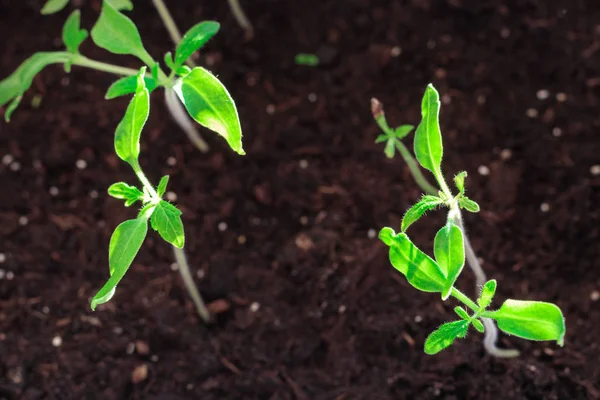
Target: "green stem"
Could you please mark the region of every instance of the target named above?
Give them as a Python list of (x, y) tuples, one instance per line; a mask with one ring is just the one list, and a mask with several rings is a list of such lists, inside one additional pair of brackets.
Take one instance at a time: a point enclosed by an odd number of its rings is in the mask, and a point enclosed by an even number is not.
[(173, 246), (173, 249), (176, 261), (179, 267), (179, 271), (185, 286), (189, 294), (193, 301), (199, 315), (205, 323), (209, 323), (211, 320), (211, 315), (203, 300), (197, 287), (194, 282), (185, 254), (184, 250)]
[(73, 54), (71, 60), (72, 64), (89, 68), (118, 75), (127, 76), (134, 76), (139, 74), (139, 70), (106, 63), (90, 59), (82, 55), (78, 54)]
[(451, 295), (463, 303), (477, 313), (480, 309), (480, 307), (467, 296), (454, 287), (453, 286), (451, 293)]
[(155, 200), (160, 200), (160, 197), (154, 188), (154, 187), (149, 181), (143, 172), (139, 163), (138, 158), (132, 160), (128, 160), (128, 162), (131, 166), (143, 186), (153, 198)]
[[(180, 43), (182, 39), (182, 35), (170, 13), (163, 0), (153, 0), (153, 3), (170, 36), (172, 40), (176, 46)], [(186, 63), (190, 68), (194, 68), (196, 65), (189, 57)]]
[(415, 159), (410, 153), (406, 147), (400, 140), (396, 140), (396, 146), (401, 155), (408, 166), (415, 181), (420, 188), (425, 192), (432, 195), (437, 195), (438, 190), (425, 178), (421, 170), (418, 166)]

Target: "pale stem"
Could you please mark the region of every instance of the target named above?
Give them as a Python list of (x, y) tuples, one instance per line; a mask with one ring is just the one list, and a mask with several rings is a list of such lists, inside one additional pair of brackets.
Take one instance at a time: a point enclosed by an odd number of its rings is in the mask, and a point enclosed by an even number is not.
[(84, 56), (78, 54), (72, 56), (71, 61), (72, 64), (89, 68), (104, 72), (110, 73), (118, 75), (129, 76), (134, 76), (139, 74), (139, 70), (106, 63), (90, 59)]
[(428, 193), (437, 194), (437, 191), (435, 187), (429, 183), (418, 166), (415, 159), (412, 156), (406, 147), (401, 141), (397, 140), (396, 142), (396, 146), (398, 150), (404, 159), (410, 170), (414, 178), (418, 185), (423, 190)]
[[(168, 9), (163, 1), (164, 0), (153, 0), (153, 3), (171, 38), (176, 47), (180, 43), (182, 39), (182, 35)], [(190, 68), (194, 68), (196, 65), (191, 58), (186, 59), (186, 63)]]
[(205, 323), (209, 323), (211, 320), (211, 315), (202, 298), (199, 291), (194, 282), (184, 250), (173, 246), (173, 250), (180, 274), (187, 290), (194, 304), (199, 315)]
[(180, 128), (185, 132), (188, 138), (192, 143), (197, 148), (203, 153), (209, 152), (209, 147), (197, 130), (194, 122), (190, 119), (189, 115), (179, 100), (176, 94), (172, 88), (165, 88), (165, 101), (168, 109), (171, 115)]
[(234, 17), (240, 26), (245, 30), (247, 39), (251, 39), (254, 35), (254, 31), (253, 27), (251, 23), (245, 14), (245, 13), (238, 0), (228, 0), (228, 2)]

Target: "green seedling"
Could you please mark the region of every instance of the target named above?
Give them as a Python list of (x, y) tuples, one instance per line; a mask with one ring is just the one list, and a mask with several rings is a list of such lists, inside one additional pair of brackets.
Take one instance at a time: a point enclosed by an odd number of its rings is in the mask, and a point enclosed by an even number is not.
[(314, 67), (319, 65), (320, 62), (319, 57), (313, 54), (304, 53), (300, 53), (295, 56), (295, 63), (298, 65), (309, 66)]
[[(443, 152), (442, 137), (439, 124), (440, 105), (438, 91), (429, 84), (422, 101), (422, 120), (415, 132), (414, 143), (415, 160), (402, 141), (414, 128), (406, 124), (392, 130), (388, 125), (380, 102), (372, 99), (372, 109), (375, 120), (384, 133), (377, 138), (378, 143), (386, 143), (385, 154), (392, 159), (397, 149), (407, 163), (417, 183), (427, 193), (406, 212), (402, 220), (399, 234), (389, 227), (382, 228), (379, 237), (389, 248), (390, 263), (406, 277), (409, 284), (420, 291), (440, 294), (443, 301), (453, 296), (467, 308), (456, 307), (455, 312), (460, 319), (442, 325), (426, 339), (424, 349), (426, 354), (435, 354), (448, 347), (458, 338), (464, 338), (471, 326), (476, 330), (490, 336), (493, 343), (497, 335), (495, 321), (502, 332), (530, 340), (555, 340), (561, 347), (564, 343), (565, 321), (560, 309), (554, 304), (536, 301), (506, 300), (498, 310), (489, 310), (498, 284), (493, 279), (484, 283), (476, 302), (455, 287), (467, 259), (472, 267), (480, 269), (464, 230), (462, 216), (463, 210), (475, 213), (479, 212), (479, 205), (466, 196), (465, 180), (467, 173), (463, 171), (455, 176), (454, 183), (458, 192), (454, 194), (444, 179), (441, 167)], [(408, 228), (422, 217), (426, 212), (443, 208), (448, 209), (447, 221), (434, 238), (433, 258), (426, 254), (413, 244), (407, 233)], [(500, 356), (514, 356), (516, 352), (495, 349), (495, 342), (486, 347), (492, 354)], [(429, 171), (434, 177), (437, 187), (430, 184), (419, 169), (417, 164)], [(476, 270), (479, 278), (484, 274)]]
[[(0, 107), (6, 105), (5, 118), (8, 122), (37, 74), (50, 64), (62, 64), (67, 73), (75, 65), (124, 76), (110, 86), (105, 97), (109, 99), (127, 95), (134, 95), (115, 133), (115, 151), (119, 158), (129, 164), (142, 184), (140, 188), (121, 182), (111, 185), (107, 192), (113, 197), (124, 200), (127, 207), (140, 201), (141, 207), (136, 218), (120, 223), (111, 237), (109, 248), (109, 280), (91, 300), (91, 309), (110, 300), (118, 284), (125, 274), (139, 250), (147, 234), (148, 224), (166, 241), (174, 246), (176, 256), (187, 287), (194, 286), (186, 264), (181, 266), (186, 257), (181, 251), (185, 241), (181, 213), (174, 205), (162, 199), (168, 182), (168, 177), (163, 177), (156, 187), (151, 184), (142, 170), (139, 162), (141, 133), (150, 112), (150, 96), (153, 91), (164, 89), (169, 109), (180, 124), (189, 124), (190, 119), (222, 136), (233, 150), (241, 155), (245, 154), (242, 145), (242, 134), (238, 114), (233, 99), (220, 81), (207, 70), (201, 67), (190, 68), (186, 64), (192, 55), (218, 32), (220, 25), (213, 21), (202, 22), (189, 29), (177, 42), (174, 54), (166, 53), (164, 57), (165, 70), (146, 50), (136, 26), (121, 10), (129, 10), (133, 7), (130, 1), (120, 0), (103, 0), (101, 15), (91, 30), (91, 38), (96, 45), (114, 54), (134, 56), (142, 62), (141, 68), (136, 70), (90, 59), (81, 54), (79, 47), (88, 37), (88, 31), (80, 27), (80, 14), (78, 10), (73, 11), (64, 24), (62, 35), (65, 50), (61, 51), (36, 53), (21, 64), (14, 73), (0, 82)], [(66, 5), (67, 1), (49, 0), (44, 7), (43, 13), (56, 12)], [(210, 319), (205, 306), (196, 300), (200, 298), (198, 293), (191, 293), (200, 314), (205, 320)]]

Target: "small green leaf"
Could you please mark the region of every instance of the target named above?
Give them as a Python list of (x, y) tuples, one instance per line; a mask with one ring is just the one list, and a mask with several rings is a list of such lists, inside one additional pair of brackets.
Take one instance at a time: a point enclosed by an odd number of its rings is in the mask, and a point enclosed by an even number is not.
[(225, 138), (232, 149), (241, 155), (245, 154), (242, 145), (242, 135), (240, 123), (235, 103), (221, 82), (208, 71), (200, 67), (196, 67), (186, 76), (177, 80), (174, 86), (175, 91), (192, 118), (202, 125), (216, 132)]
[(438, 353), (451, 345), (456, 338), (465, 338), (468, 328), (469, 322), (464, 320), (445, 323), (439, 328), (428, 336), (425, 343), (424, 350), (426, 354), (431, 355)]
[(94, 297), (91, 302), (91, 309), (94, 310), (98, 305), (109, 301), (115, 291), (117, 285), (123, 277), (139, 251), (147, 233), (148, 225), (148, 216), (126, 221), (120, 224), (115, 230), (111, 238), (109, 248), (109, 260), (110, 278), (106, 283)]
[(565, 321), (561, 311), (556, 305), (550, 303), (531, 301), (523, 301), (510, 299), (505, 301), (499, 310), (491, 312), (486, 312), (483, 316), (495, 319), (497, 321), (499, 329), (506, 333), (514, 335), (525, 339), (538, 341), (549, 340), (555, 340), (561, 347), (564, 343), (565, 327)]
[[(118, 97), (136, 92), (137, 88), (137, 76), (128, 76), (119, 79), (112, 84), (107, 91), (105, 95), (105, 99), (113, 99)], [(157, 81), (151, 77), (145, 76), (144, 79), (146, 87), (150, 93), (156, 89), (159, 85)]]
[(176, 50), (174, 61), (175, 66), (181, 66), (194, 52), (198, 50), (220, 30), (220, 23), (213, 21), (205, 21), (195, 25), (186, 32), (179, 43)]
[(60, 11), (66, 7), (66, 6), (69, 2), (69, 0), (48, 0), (43, 7), (41, 11), (41, 14), (46, 15), (52, 14)]
[(137, 91), (130, 103), (122, 120), (116, 128), (114, 144), (117, 155), (124, 161), (131, 163), (137, 160), (140, 150), (140, 136), (149, 114), (149, 93), (145, 86), (143, 77), (145, 73), (145, 66), (140, 71), (140, 76), (138, 74)]
[(409, 239), (405, 233), (396, 234), (389, 228), (384, 228), (380, 233), (380, 239), (390, 246), (389, 255), (391, 264), (399, 271), (404, 274), (411, 285), (419, 290), (426, 292), (440, 292), (443, 290), (446, 278), (443, 272), (434, 260), (417, 248)]
[(465, 320), (469, 320), (470, 318), (466, 310), (459, 306), (458, 306), (454, 308), (455, 313), (460, 317)]
[(62, 34), (63, 41), (69, 53), (79, 53), (79, 48), (81, 44), (88, 36), (88, 31), (80, 28), (80, 11), (78, 10), (73, 11), (64, 24)]
[(460, 274), (464, 266), (465, 260), (464, 242), (462, 232), (460, 228), (450, 220), (447, 224), (439, 230), (434, 239), (434, 253), (436, 261), (445, 273), (447, 277), (442, 294), (442, 299), (445, 300), (450, 296), (453, 285)]
[(395, 153), (395, 142), (392, 140), (388, 140), (385, 147), (384, 152), (387, 158), (393, 158)]
[(167, 175), (162, 177), (157, 187), (157, 193), (159, 197), (162, 197), (166, 190), (169, 180), (169, 176)]
[(105, 0), (109, 2), (112, 7), (116, 10), (122, 10), (129, 11), (133, 10), (133, 5), (131, 1), (129, 0)]
[(394, 134), (398, 139), (402, 139), (410, 134), (410, 132), (414, 129), (414, 125), (401, 125), (394, 130)]
[(309, 66), (314, 67), (319, 65), (320, 61), (319, 57), (314, 54), (304, 53), (300, 53), (295, 55), (295, 64), (298, 65)]
[(171, 204), (163, 200), (161, 200), (157, 205), (151, 217), (151, 224), (154, 230), (158, 231), (158, 232), (163, 239), (178, 248), (183, 248), (184, 244), (184, 231), (183, 224), (180, 217), (181, 211)]
[(108, 189), (108, 194), (113, 197), (119, 199), (125, 200), (125, 206), (128, 207), (135, 203), (137, 201), (143, 201), (144, 197), (143, 193), (137, 188), (126, 183), (122, 182), (118, 182), (111, 185)]
[(430, 171), (435, 175), (439, 173), (443, 154), (442, 139), (439, 124), (439, 114), (440, 106), (439, 95), (433, 85), (429, 84), (424, 95), (421, 108), (422, 112), (422, 120), (416, 130), (414, 142), (414, 151), (417, 159), (422, 167)]
[(464, 209), (465, 209), (470, 212), (476, 213), (480, 211), (480, 208), (478, 204), (474, 201), (468, 198), (463, 196), (464, 197), (460, 197), (459, 202), (459, 206)]
[(143, 46), (141, 38), (137, 28), (133, 22), (126, 16), (117, 10), (106, 0), (104, 0), (100, 17), (92, 29), (91, 34), (94, 43), (100, 47), (112, 53), (125, 55), (128, 54), (135, 56), (145, 63), (149, 63), (152, 59)]
[(464, 195), (465, 191), (465, 187), (464, 185), (466, 176), (467, 178), (467, 173), (466, 171), (462, 171), (454, 177), (454, 181), (455, 185), (461, 194)]
[(184, 65), (176, 68), (175, 72), (177, 76), (182, 77), (182, 78), (188, 75), (192, 71), (188, 66)]
[(485, 328), (482, 322), (478, 319), (473, 319), (471, 322), (475, 329), (482, 333), (486, 332), (485, 331)]
[(491, 303), (495, 294), (497, 286), (496, 280), (488, 280), (482, 288), (479, 298), (477, 302), (480, 307), (484, 309), (488, 307)]
[(174, 62), (173, 57), (171, 52), (167, 52), (164, 56), (164, 61), (168, 68), (172, 70), (174, 69)]
[(430, 195), (423, 195), (420, 201), (411, 207), (405, 214), (402, 220), (401, 229), (404, 233), (408, 228), (408, 227), (421, 218), (426, 212), (434, 209), (443, 203), (442, 199), (438, 197)]
[(376, 138), (375, 143), (380, 143), (384, 142), (388, 140), (388, 135), (384, 134), (381, 134)]

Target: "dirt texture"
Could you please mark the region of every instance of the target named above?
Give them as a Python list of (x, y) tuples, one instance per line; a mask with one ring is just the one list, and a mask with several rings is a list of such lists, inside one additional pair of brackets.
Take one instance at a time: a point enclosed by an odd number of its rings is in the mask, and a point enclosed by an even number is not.
[[(600, 399), (600, 245), (600, 175), (592, 173), (600, 162), (600, 2), (593, 0), (336, 0), (241, 0), (255, 27), (255, 39), (246, 42), (225, 1), (170, 0), (174, 20), (184, 29), (205, 18), (222, 22), (222, 30), (198, 57), (198, 62), (214, 71), (231, 91), (240, 112), (247, 156), (236, 156), (217, 135), (203, 131), (213, 150), (201, 155), (171, 121), (160, 92), (153, 94), (152, 113), (143, 136), (141, 162), (153, 183), (167, 173), (186, 227), (186, 249), (198, 284), (207, 300), (222, 311), (212, 326), (201, 324), (173, 265), (171, 249), (152, 232), (111, 302), (91, 313), (88, 300), (108, 277), (107, 250), (112, 229), (136, 212), (106, 194), (107, 187), (118, 180), (135, 183), (134, 173), (113, 153), (113, 134), (128, 101), (102, 99), (114, 76), (76, 67), (67, 75), (60, 66), (49, 67), (37, 77), (10, 124), (0, 123), (0, 343), (0, 399), (296, 400), (463, 399)], [(443, 98), (441, 121), (445, 143), (444, 166), (447, 176), (468, 170), (468, 194), (482, 206), (482, 213), (467, 216), (468, 232), (488, 274), (500, 282), (495, 305), (507, 298), (544, 300), (558, 304), (567, 318), (565, 347), (502, 336), (500, 346), (522, 350), (521, 358), (501, 361), (486, 354), (476, 331), (435, 357), (422, 353), (426, 335), (453, 316), (454, 301), (442, 302), (437, 295), (416, 292), (389, 263), (386, 248), (374, 235), (383, 226), (398, 227), (403, 211), (421, 195), (401, 159), (388, 160), (374, 140), (379, 132), (370, 115), (369, 100), (375, 95), (385, 104), (390, 124), (419, 123), (421, 93), (433, 81)], [(60, 50), (60, 31), (69, 11), (46, 17), (40, 15), (41, 0), (0, 0), (0, 77), (5, 77), (36, 50)], [(138, 24), (148, 51), (158, 59), (173, 46), (149, 0), (137, 1), (131, 16)], [(414, 241), (431, 254), (433, 235), (444, 219), (443, 213), (434, 214), (410, 228)], [(89, 57), (138, 68), (135, 58), (107, 54), (87, 41), (81, 50)], [(84, 26), (90, 29), (99, 12), (100, 2), (80, 0)], [(296, 53), (317, 53), (322, 63), (316, 68), (294, 64)], [(473, 275), (466, 269), (457, 286), (474, 295)], [(38, 109), (31, 104), (36, 95), (42, 95)]]

